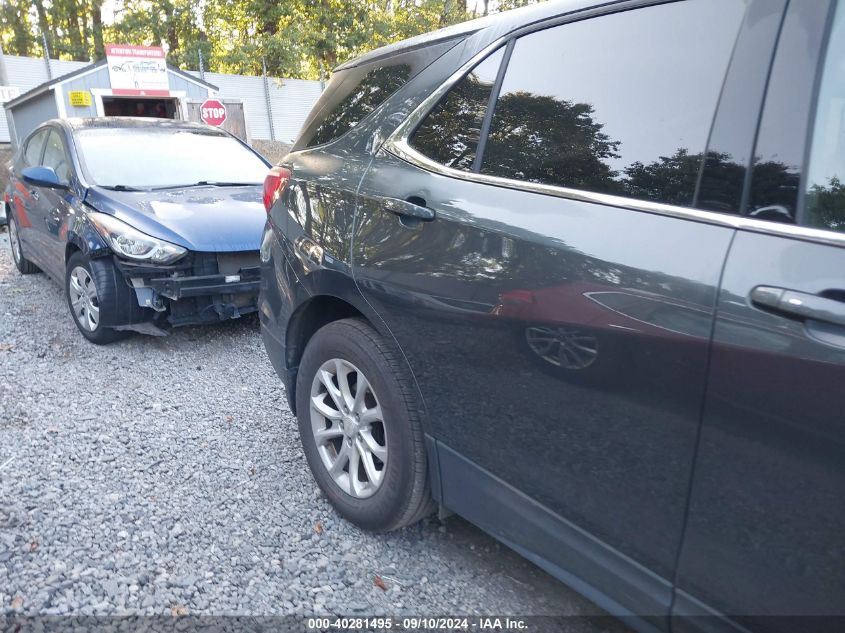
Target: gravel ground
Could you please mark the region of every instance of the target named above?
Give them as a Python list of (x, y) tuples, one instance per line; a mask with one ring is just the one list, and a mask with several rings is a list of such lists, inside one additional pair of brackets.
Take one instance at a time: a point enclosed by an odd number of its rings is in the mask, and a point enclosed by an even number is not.
[[(320, 494), (307, 469), (285, 394), (263, 350), (255, 317), (211, 327), (185, 328), (165, 338), (137, 336), (107, 347), (91, 346), (75, 330), (60, 288), (42, 274), (22, 277), (11, 262), (7, 232), (0, 237), (0, 614), (225, 614), (254, 615), (333, 613), (348, 614), (479, 614), (546, 615), (602, 614), (599, 609), (457, 516), (442, 522), (434, 518), (390, 535), (368, 535), (340, 519)], [(571, 630), (618, 629), (614, 622), (572, 619)]]

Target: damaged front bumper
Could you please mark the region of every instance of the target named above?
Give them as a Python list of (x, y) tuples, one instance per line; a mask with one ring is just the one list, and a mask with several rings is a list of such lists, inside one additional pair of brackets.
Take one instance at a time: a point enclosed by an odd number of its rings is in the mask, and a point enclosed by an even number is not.
[(259, 251), (234, 253), (190, 253), (175, 264), (162, 266), (127, 261), (115, 258), (116, 264), (135, 294), (138, 304), (150, 317), (142, 324), (134, 323), (125, 327), (150, 333), (165, 333), (150, 331), (165, 326), (177, 326), (217, 322), (235, 318), (256, 311), (260, 280)]

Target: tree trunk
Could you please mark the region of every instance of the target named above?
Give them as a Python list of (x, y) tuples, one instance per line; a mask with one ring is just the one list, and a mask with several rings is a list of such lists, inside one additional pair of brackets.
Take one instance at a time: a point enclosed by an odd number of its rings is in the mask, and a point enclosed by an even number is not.
[(94, 60), (105, 58), (102, 17), (102, 6), (103, 0), (92, 0), (92, 26), (94, 46)]
[(27, 0), (18, 0), (17, 6), (9, 4), (9, 8), (14, 16), (11, 20), (13, 33), (12, 47), (11, 51), (16, 55), (21, 56), (27, 56), (34, 53), (31, 49), (33, 42), (30, 30), (29, 19), (29, 9)]
[(77, 61), (81, 61), (87, 59), (87, 51), (83, 51), (83, 46), (81, 34), (79, 14), (76, 0), (67, 0), (67, 30), (71, 47), (70, 53), (72, 58)]
[(447, 25), (450, 23), (449, 19), (452, 9), (453, 0), (444, 0), (443, 5), (443, 9), (439, 21), (439, 25), (442, 27)]
[(168, 47), (168, 57), (173, 56), (179, 49), (179, 40), (177, 26), (174, 17), (174, 11), (173, 4), (168, 0), (162, 3), (165, 15), (165, 24), (166, 40)]

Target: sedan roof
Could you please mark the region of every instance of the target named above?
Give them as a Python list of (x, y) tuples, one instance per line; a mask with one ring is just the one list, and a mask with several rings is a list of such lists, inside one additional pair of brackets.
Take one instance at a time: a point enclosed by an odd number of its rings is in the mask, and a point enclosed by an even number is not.
[(106, 117), (72, 118), (58, 120), (72, 130), (93, 129), (148, 129), (152, 128), (174, 130), (184, 129), (188, 130), (217, 131), (222, 135), (226, 133), (211, 126), (201, 123), (191, 121), (145, 117), (133, 117), (110, 116)]

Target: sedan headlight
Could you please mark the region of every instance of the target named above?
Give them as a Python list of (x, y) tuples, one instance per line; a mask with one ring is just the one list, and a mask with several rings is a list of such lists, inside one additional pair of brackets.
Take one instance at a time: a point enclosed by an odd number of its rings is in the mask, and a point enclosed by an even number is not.
[(156, 238), (143, 233), (126, 223), (110, 215), (96, 212), (90, 212), (86, 215), (98, 231), (116, 254), (130, 259), (148, 261), (159, 264), (168, 264), (180, 258), (187, 252), (185, 248)]

